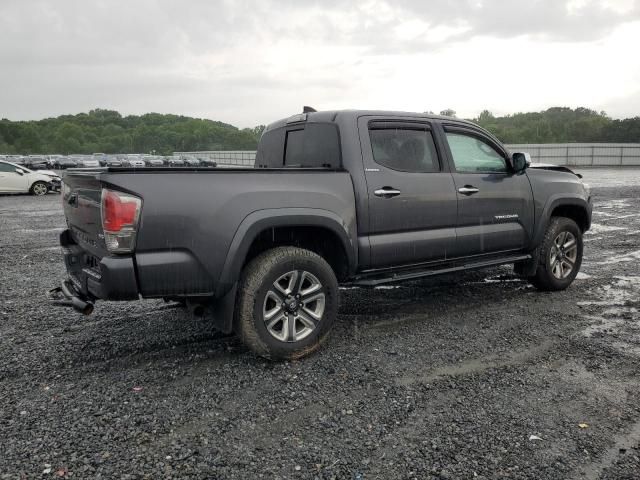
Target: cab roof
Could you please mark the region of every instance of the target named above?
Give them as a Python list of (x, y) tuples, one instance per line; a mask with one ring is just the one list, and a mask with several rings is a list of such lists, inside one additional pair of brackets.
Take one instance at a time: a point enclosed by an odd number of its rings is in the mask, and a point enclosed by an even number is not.
[(349, 109), (345, 110), (334, 110), (307, 112), (296, 114), (289, 117), (278, 120), (268, 125), (264, 131), (282, 127), (290, 124), (304, 122), (336, 122), (339, 117), (347, 117), (357, 118), (363, 116), (406, 117), (427, 120), (434, 120), (471, 126), (478, 128), (476, 124), (467, 120), (433, 114), (412, 112), (384, 110), (362, 110)]

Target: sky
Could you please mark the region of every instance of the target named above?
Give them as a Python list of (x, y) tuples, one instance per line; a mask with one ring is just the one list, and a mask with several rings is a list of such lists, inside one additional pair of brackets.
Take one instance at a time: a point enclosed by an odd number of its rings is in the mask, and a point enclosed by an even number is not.
[(241, 127), (250, 127), (301, 112), (305, 104), (320, 110), (356, 108), (438, 112), (450, 108), (460, 117), (473, 118), (486, 108), (498, 115), (545, 109), (552, 106), (589, 107), (617, 118), (640, 116), (640, 0), (366, 0), (357, 2), (288, 0), (0, 0), (0, 117), (16, 120), (38, 119), (104, 107), (126, 114), (173, 113), (223, 121)]

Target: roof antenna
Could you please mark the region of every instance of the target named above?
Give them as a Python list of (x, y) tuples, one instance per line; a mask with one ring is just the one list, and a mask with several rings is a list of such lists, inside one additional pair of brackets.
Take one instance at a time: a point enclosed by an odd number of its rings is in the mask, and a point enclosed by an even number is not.
[(317, 112), (317, 110), (309, 106), (303, 106), (303, 113), (310, 113)]

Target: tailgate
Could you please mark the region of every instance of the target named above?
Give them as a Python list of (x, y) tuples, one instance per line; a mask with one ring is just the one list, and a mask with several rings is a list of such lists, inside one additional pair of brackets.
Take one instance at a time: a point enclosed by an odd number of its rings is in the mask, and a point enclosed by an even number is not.
[(63, 179), (64, 185), (62, 199), (64, 212), (73, 240), (86, 251), (100, 259), (108, 254), (106, 247), (102, 228), (101, 211), (101, 196), (102, 184), (100, 180), (100, 171), (84, 171), (82, 172), (66, 172)]

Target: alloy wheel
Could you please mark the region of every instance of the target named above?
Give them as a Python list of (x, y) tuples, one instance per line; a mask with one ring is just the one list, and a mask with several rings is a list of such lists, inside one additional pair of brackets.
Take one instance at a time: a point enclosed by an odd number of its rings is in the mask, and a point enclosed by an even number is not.
[(570, 276), (574, 269), (577, 258), (578, 250), (578, 243), (576, 238), (570, 231), (563, 231), (557, 235), (550, 250), (550, 261), (551, 271), (554, 277), (558, 279), (565, 279)]
[(298, 342), (310, 335), (318, 326), (322, 319), (325, 309), (325, 295), (322, 284), (316, 276), (304, 270), (293, 270), (279, 277), (266, 293), (263, 305), (263, 318), (267, 331), (275, 338), (283, 342)]
[(48, 189), (46, 185), (42, 183), (36, 183), (33, 187), (33, 191), (35, 195), (40, 196), (44, 195), (47, 193)]

